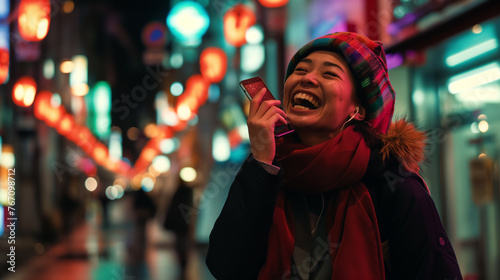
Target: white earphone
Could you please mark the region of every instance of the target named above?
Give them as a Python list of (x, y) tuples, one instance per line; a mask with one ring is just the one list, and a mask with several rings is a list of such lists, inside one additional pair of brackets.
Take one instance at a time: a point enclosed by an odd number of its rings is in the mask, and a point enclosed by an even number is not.
[(342, 132), (343, 129), (345, 125), (355, 117), (359, 111), (359, 107), (357, 105), (356, 110), (353, 116), (352, 116), (345, 122), (344, 123), (341, 128), (340, 132)]

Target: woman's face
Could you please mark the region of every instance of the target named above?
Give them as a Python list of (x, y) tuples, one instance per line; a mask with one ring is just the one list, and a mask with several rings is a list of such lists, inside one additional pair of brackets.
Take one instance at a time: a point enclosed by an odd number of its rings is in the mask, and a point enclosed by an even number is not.
[(355, 89), (354, 80), (347, 64), (341, 56), (335, 53), (327, 51), (315, 51), (310, 54), (299, 62), (294, 71), (287, 79), (284, 86), (283, 107), (287, 115), (289, 120), (299, 134), (304, 132), (309, 133), (318, 133), (331, 138), (338, 134), (343, 124), (355, 111), (356, 105), (353, 101), (353, 94), (355, 94)]

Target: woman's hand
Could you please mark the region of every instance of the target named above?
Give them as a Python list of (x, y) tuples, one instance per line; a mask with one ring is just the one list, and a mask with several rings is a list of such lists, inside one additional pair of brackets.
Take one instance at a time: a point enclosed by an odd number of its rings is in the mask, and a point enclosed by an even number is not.
[(284, 124), (287, 123), (286, 119), (286, 115), (283, 110), (277, 107), (281, 102), (278, 100), (268, 100), (262, 101), (266, 90), (263, 88), (253, 98), (250, 103), (249, 115), (247, 121), (249, 133), (251, 148), (254, 158), (265, 163), (272, 164), (276, 151), (274, 133), (275, 124), (279, 122)]

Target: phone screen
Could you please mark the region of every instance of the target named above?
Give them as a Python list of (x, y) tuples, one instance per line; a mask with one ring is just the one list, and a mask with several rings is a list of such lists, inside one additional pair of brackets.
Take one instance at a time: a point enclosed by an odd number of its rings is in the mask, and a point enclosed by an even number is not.
[[(249, 100), (251, 100), (262, 88), (266, 88), (266, 92), (262, 100), (274, 100), (274, 97), (264, 82), (260, 77), (252, 77), (254, 78), (247, 79), (240, 82), (240, 86)], [(278, 122), (275, 127), (275, 132), (274, 130), (275, 137), (279, 137), (285, 135), (294, 131), (292, 125), (288, 122), (285, 124)]]
[(254, 77), (249, 79), (241, 81), (240, 85), (248, 98), (249, 98), (250, 101), (262, 88), (266, 88), (266, 92), (264, 97), (263, 100), (274, 100), (275, 98), (265, 84), (263, 80), (259, 77)]

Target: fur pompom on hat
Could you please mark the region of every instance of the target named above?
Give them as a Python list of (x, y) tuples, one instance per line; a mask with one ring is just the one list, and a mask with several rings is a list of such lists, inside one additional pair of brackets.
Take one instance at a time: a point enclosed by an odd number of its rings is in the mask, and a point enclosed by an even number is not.
[(363, 99), (361, 102), (365, 107), (367, 114), (366, 120), (370, 123), (375, 130), (383, 134), (387, 132), (394, 111), (395, 93), (389, 80), (387, 65), (385, 55), (382, 44), (355, 33), (347, 32), (337, 32), (320, 37), (310, 42), (301, 48), (292, 58), (287, 68), (285, 80), (291, 75), (300, 61), (312, 52), (322, 50), (336, 52), (344, 57), (362, 92), (358, 96)]

